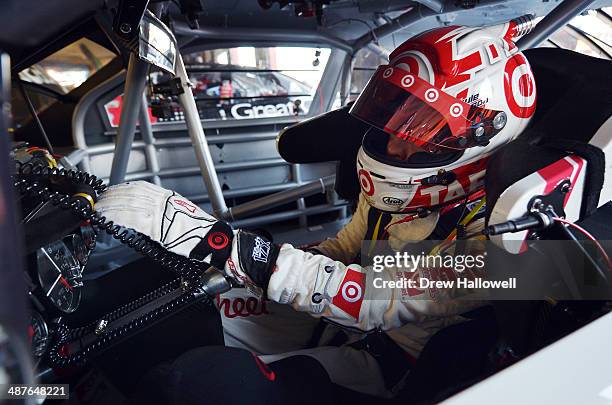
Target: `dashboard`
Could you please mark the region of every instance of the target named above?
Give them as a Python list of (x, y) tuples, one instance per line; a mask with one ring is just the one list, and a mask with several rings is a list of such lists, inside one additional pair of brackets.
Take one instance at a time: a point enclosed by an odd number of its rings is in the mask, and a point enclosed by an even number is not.
[(61, 239), (48, 244), (29, 256), (26, 278), (29, 286), (29, 297), (33, 308), (30, 319), (28, 334), (31, 344), (32, 354), (37, 358), (42, 358), (47, 351), (50, 341), (50, 324), (58, 320), (63, 316), (74, 312), (78, 309), (81, 299), (83, 283), (83, 273), (89, 257), (96, 244), (96, 232), (90, 224), (82, 224), (78, 229)]
[[(122, 350), (124, 342), (194, 304), (203, 302), (210, 306), (214, 305), (210, 297), (230, 287), (222, 273), (206, 266), (200, 266), (180, 256), (169, 257), (163, 248), (134, 231), (118, 229), (88, 208), (104, 187), (97, 178), (86, 173), (59, 168), (53, 158), (47, 151), (33, 146), (16, 150), (17, 174), (14, 182), (21, 209), (22, 227), (25, 238), (25, 265), (24, 274), (31, 309), (28, 332), (38, 378), (47, 382), (56, 381), (60, 374), (55, 372), (73, 366), (82, 367), (108, 350)], [(139, 252), (146, 252), (149, 268), (153, 262), (159, 274), (153, 277), (149, 275), (142, 283), (139, 277), (129, 278), (122, 276), (125, 272), (92, 275), (88, 279), (84, 275), (96, 244), (97, 234), (93, 225), (109, 233), (123, 244)], [(104, 294), (108, 287), (113, 288), (114, 294)], [(167, 272), (165, 267), (179, 270)], [(99, 270), (99, 259), (94, 268)], [(139, 271), (140, 262), (133, 271)], [(30, 163), (38, 158), (40, 163)]]
[[(50, 171), (58, 168), (56, 160), (47, 150), (25, 144), (14, 145), (11, 154), (19, 174), (15, 184), (19, 191), (16, 193), (21, 211), (21, 222), (25, 238), (25, 266), (24, 273), (31, 312), (27, 331), (33, 355), (40, 370), (47, 367), (46, 360), (53, 342), (57, 337), (58, 324), (65, 322), (66, 317), (78, 310), (83, 296), (83, 275), (90, 256), (96, 245), (96, 232), (93, 226), (68, 210), (66, 206), (52, 202), (49, 198), (43, 198), (42, 186), (54, 195), (65, 194), (69, 195), (90, 190), (79, 184), (78, 178), (54, 176), (47, 174), (23, 174), (24, 167), (46, 167)], [(38, 187), (36, 192), (25, 192), (16, 184), (28, 178), (29, 187)]]

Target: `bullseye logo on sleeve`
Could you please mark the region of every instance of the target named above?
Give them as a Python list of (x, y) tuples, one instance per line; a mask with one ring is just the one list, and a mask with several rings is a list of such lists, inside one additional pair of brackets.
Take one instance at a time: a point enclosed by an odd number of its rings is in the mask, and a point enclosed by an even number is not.
[(358, 320), (365, 292), (365, 274), (349, 268), (346, 273), (337, 294), (332, 298), (332, 304), (352, 317), (356, 320)]

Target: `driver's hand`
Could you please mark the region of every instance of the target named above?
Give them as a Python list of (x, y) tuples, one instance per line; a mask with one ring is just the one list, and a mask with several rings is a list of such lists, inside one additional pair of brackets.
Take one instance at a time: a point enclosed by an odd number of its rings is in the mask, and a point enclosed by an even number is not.
[(116, 224), (133, 229), (148, 236), (162, 245), (169, 250), (180, 255), (211, 263), (212, 255), (219, 256), (216, 265), (224, 265), (225, 259), (229, 256), (234, 233), (229, 225), (218, 220), (201, 209), (195, 204), (178, 194), (174, 192), (144, 181), (134, 181), (109, 187), (107, 191), (102, 194), (95, 206), (96, 211)]
[[(100, 196), (95, 206), (97, 212), (118, 225), (133, 229), (148, 236), (170, 251), (193, 259), (211, 264), (224, 272), (238, 284), (266, 288), (270, 273), (276, 259), (274, 253), (268, 258), (268, 254), (279, 250), (272, 243), (258, 236), (240, 231), (235, 231), (227, 223), (218, 220), (201, 209), (195, 204), (175, 192), (144, 181), (135, 181), (112, 186)], [(252, 252), (263, 252), (260, 257)], [(264, 252), (266, 261), (261, 261)]]

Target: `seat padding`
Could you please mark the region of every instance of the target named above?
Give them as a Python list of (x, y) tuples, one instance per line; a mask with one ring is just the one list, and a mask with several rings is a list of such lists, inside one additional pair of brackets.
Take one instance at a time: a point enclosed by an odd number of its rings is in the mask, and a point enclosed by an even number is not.
[[(530, 125), (516, 140), (505, 146), (493, 155), (488, 165), (485, 186), (487, 197), (487, 221), (500, 195), (511, 185), (530, 174), (550, 164), (566, 155), (565, 145), (587, 144), (596, 132), (612, 114), (612, 82), (609, 78), (612, 71), (612, 61), (591, 57), (567, 50), (550, 48), (538, 48), (525, 51), (533, 71), (536, 82), (537, 94), (537, 105), (535, 114)], [(588, 196), (598, 194), (603, 178), (604, 156), (600, 154), (589, 160), (590, 171), (587, 175), (587, 189), (585, 201), (596, 200)], [(595, 205), (583, 203), (583, 209)]]

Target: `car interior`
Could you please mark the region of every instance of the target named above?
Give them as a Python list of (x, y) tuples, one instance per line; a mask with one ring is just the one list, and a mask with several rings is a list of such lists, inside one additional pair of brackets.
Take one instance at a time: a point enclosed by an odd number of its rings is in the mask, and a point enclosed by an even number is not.
[[(612, 255), (612, 140), (612, 5), (609, 1), (457, 0), (308, 0), (164, 1), (108, 0), (76, 1), (5, 0), (0, 15), (0, 59), (4, 100), (13, 112), (5, 115), (7, 174), (0, 186), (13, 190), (15, 231), (0, 226), (2, 249), (0, 292), (0, 385), (21, 373), (42, 384), (70, 384), (71, 400), (46, 399), (37, 403), (96, 404), (128, 401), (146, 372), (193, 349), (225, 344), (215, 289), (221, 281), (196, 262), (163, 250), (159, 245), (98, 216), (71, 197), (80, 193), (101, 194), (109, 183), (142, 180), (176, 191), (205, 210), (237, 227), (306, 249), (336, 234), (350, 219), (361, 194), (355, 159), (369, 125), (348, 114), (352, 104), (379, 65), (388, 63), (389, 52), (408, 38), (429, 29), (449, 25), (487, 26), (528, 15), (534, 30), (523, 39), (533, 41), (523, 50), (536, 77), (538, 106), (528, 129), (493, 155), (487, 165), (485, 224), (498, 225), (501, 209), (521, 181), (571, 155), (580, 157), (587, 168), (576, 218), (566, 217), (592, 237), (600, 248)], [(489, 378), (556, 344), (612, 311), (611, 278), (594, 244), (584, 250), (585, 232), (570, 232), (564, 227), (534, 230), (530, 235), (535, 247), (521, 254), (510, 253), (499, 235), (487, 267), (502, 269), (492, 277), (527, 277), (569, 299), (500, 297), (483, 307), (461, 315), (468, 321), (441, 329), (428, 341), (402, 390), (393, 400), (370, 397), (370, 403), (434, 404), (486, 383)], [(572, 286), (576, 275), (566, 273), (545, 248), (545, 241), (566, 240), (576, 245), (564, 253), (573, 268), (586, 268), (584, 277), (601, 277), (604, 291), (600, 297)], [(166, 51), (154, 50), (155, 62), (138, 48), (146, 23), (174, 39)], [(23, 159), (18, 148), (47, 150), (58, 163), (58, 168)], [(4, 339), (25, 345), (27, 353), (14, 364), (3, 365)], [(540, 198), (556, 208), (566, 195), (557, 189)], [(363, 400), (347, 390), (338, 394), (345, 402)], [(176, 65), (166, 66), (165, 52), (178, 54)], [(22, 246), (11, 247), (11, 234), (23, 237)], [(191, 82), (190, 91), (183, 91), (185, 81)]]

